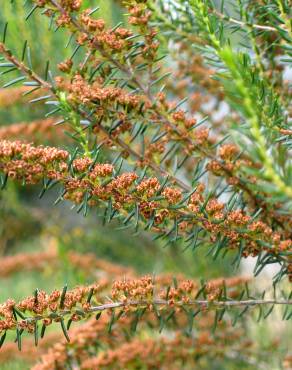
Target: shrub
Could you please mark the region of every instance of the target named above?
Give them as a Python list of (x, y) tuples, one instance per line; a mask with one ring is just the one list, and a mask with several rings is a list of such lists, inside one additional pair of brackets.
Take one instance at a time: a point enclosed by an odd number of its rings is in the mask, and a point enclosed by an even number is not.
[[(291, 114), (289, 82), (292, 32), (290, 6), (285, 0), (245, 1), (216, 4), (207, 0), (174, 1), (136, 0), (122, 2), (127, 13), (124, 24), (108, 25), (96, 9), (86, 9), (80, 0), (34, 0), (27, 18), (40, 11), (59, 30), (67, 31), (74, 46), (71, 56), (58, 64), (59, 73), (48, 63), (35, 69), (27, 53), (27, 41), (20, 52), (12, 52), (8, 45), (9, 27), (5, 26), (0, 48), (5, 91), (1, 91), (0, 104), (6, 108), (24, 97), (32, 104), (43, 102), (50, 109), (43, 120), (11, 125), (0, 129), (0, 166), (2, 189), (10, 179), (25, 185), (41, 186), (40, 198), (55, 187), (59, 192), (56, 202), (70, 201), (84, 215), (99, 211), (104, 222), (124, 228), (130, 233), (152, 233), (154, 239), (172, 247), (179, 245), (194, 251), (207, 251), (208, 266), (226, 255), (233, 267), (238, 268), (243, 259), (251, 257), (255, 260), (254, 277), (273, 264), (277, 270), (270, 282), (269, 297), (262, 292), (255, 279), (238, 276), (209, 280), (208, 270), (201, 277), (201, 281), (180, 276), (175, 278), (165, 275), (139, 277), (135, 271), (97, 260), (94, 255), (68, 254), (66, 262), (89, 275), (97, 269), (105, 271), (103, 277), (93, 284), (45, 292), (37, 289), (33, 295), (16, 302), (10, 298), (0, 306), (1, 346), (10, 332), (16, 332), (16, 341), (20, 350), (25, 332), (33, 333), (35, 345), (41, 343), (48, 327), (58, 322), (65, 338), (57, 343), (52, 342), (35, 369), (69, 368), (94, 369), (190, 368), (218, 363), (255, 368), (254, 357), (268, 367), (267, 359), (258, 351), (255, 356), (250, 349), (257, 344), (247, 339), (250, 327), (244, 323), (246, 318), (266, 319), (276, 308), (283, 309), (283, 320), (291, 320), (292, 242), (292, 210)], [(41, 253), (2, 257), (3, 277), (15, 270), (44, 269), (47, 264), (59, 265), (58, 253)], [(42, 136), (46, 136), (49, 146), (42, 145)], [(71, 323), (84, 322), (71, 330)], [(289, 356), (282, 364), (289, 368)], [(165, 337), (157, 335), (167, 328)]]

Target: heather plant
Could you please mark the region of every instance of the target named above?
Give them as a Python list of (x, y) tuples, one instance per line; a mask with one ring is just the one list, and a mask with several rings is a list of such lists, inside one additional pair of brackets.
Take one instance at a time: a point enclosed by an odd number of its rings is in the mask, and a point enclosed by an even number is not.
[[(291, 360), (286, 349), (280, 357), (281, 341), (266, 347), (251, 334), (253, 326), (261, 330), (263, 321), (267, 327), (272, 314), (283, 327), (288, 339), (291, 329), (292, 233), (291, 80), (292, 44), (291, 4), (284, 0), (214, 2), (207, 0), (134, 0), (114, 2), (125, 14), (122, 22), (111, 24), (96, 1), (68, 0), (33, 0), (25, 17), (28, 23), (34, 16), (44, 18), (69, 48), (65, 57), (57, 42), (52, 62), (49, 55), (34, 64), (27, 41), (19, 48), (11, 41), (9, 23), (4, 24), (0, 47), (3, 88), (0, 92), (0, 106), (8, 114), (10, 107), (20, 102), (44, 110), (44, 117), (8, 125), (0, 128), (0, 162), (1, 184), (4, 194), (12, 183), (30, 189), (36, 187), (40, 198), (49, 199), (56, 204), (70, 203), (75, 211), (91, 218), (96, 213), (107, 230), (122, 229), (129, 238), (139, 237), (163, 254), (168, 249), (196, 255), (192, 262), (196, 278), (186, 276), (187, 263), (183, 274), (153, 273), (141, 277), (134, 268), (117, 265), (81, 250), (55, 249), (2, 257), (0, 276), (6, 277), (16, 272), (60, 270), (69, 265), (71, 277), (81, 273), (85, 278), (83, 284), (71, 289), (66, 285), (49, 293), (44, 289), (35, 289), (33, 294), (17, 301), (10, 297), (0, 305), (0, 352), (9, 357), (9, 340), (15, 335), (16, 347), (26, 356), (41, 357), (33, 369), (113, 369), (270, 368), (266, 350), (279, 352), (275, 366), (291, 368)], [(253, 276), (244, 276), (239, 272), (246, 259), (254, 262)], [(218, 267), (223, 276), (213, 279), (211, 270), (213, 265)], [(264, 289), (259, 281), (266, 271), (269, 282)], [(26, 341), (40, 349), (22, 349)], [(141, 252), (136, 247), (131, 253), (132, 257)]]

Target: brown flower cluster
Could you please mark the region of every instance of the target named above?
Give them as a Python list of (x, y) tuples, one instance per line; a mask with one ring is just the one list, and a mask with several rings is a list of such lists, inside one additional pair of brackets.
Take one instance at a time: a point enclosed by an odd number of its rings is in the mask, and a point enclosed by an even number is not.
[(65, 161), (68, 157), (69, 153), (63, 150), (52, 147), (45, 147), (41, 146), (37, 147), (33, 147), (32, 145), (23, 143), (19, 141), (11, 142), (3, 140), (0, 145), (0, 157), (1, 159), (0, 170), (6, 173), (11, 178), (33, 184), (37, 183), (46, 176), (49, 178), (54, 179), (58, 178), (58, 172), (66, 167)]
[[(58, 4), (68, 12), (73, 12), (79, 10), (82, 4), (82, 0), (60, 0)], [(49, 0), (35, 0), (36, 5), (38, 5), (38, 7), (43, 7), (47, 5), (53, 6), (55, 4)]]
[(148, 9), (144, 2), (134, 1), (129, 6), (130, 11), (130, 15), (131, 15), (129, 19), (130, 24), (136, 25), (143, 26), (147, 25), (151, 16), (151, 12)]
[(158, 32), (155, 28), (150, 25), (150, 21), (152, 13), (149, 10), (146, 3), (142, 1), (132, 1), (127, 4), (127, 8), (129, 12), (129, 16), (128, 20), (130, 24), (134, 26), (138, 29), (144, 40), (144, 44), (141, 50), (141, 55), (149, 64), (151, 67), (157, 55), (159, 44), (156, 38)]
[[(176, 286), (170, 284), (172, 280), (169, 276), (162, 275), (154, 279), (150, 275), (139, 279), (125, 279), (114, 282), (112, 289), (112, 297), (116, 300), (124, 302), (125, 304), (137, 301), (144, 302), (145, 305), (152, 305), (153, 301), (156, 296), (166, 301), (168, 305), (173, 306), (182, 302), (186, 304), (195, 300), (198, 293), (201, 288), (199, 283), (197, 281), (187, 280), (184, 278), (176, 279)], [(222, 292), (223, 286), (229, 288), (228, 292), (231, 298), (238, 296), (238, 288), (243, 286), (250, 279), (246, 277), (234, 277), (236, 278), (219, 279), (210, 281), (204, 288), (207, 300), (212, 301), (217, 300)]]
[(174, 189), (170, 187), (165, 187), (162, 193), (162, 195), (166, 198), (169, 203), (170, 204), (174, 204), (179, 203), (182, 198), (182, 194), (181, 190), (177, 189)]
[[(262, 250), (275, 256), (282, 255), (288, 255), (292, 247), (292, 241), (285, 232), (281, 233), (273, 230), (271, 226), (260, 220), (252, 220), (251, 216), (240, 210), (228, 210), (224, 203), (215, 198), (206, 199), (203, 185), (199, 184), (195, 192), (176, 208), (171, 206), (180, 204), (183, 194), (179, 188), (167, 186), (162, 189), (161, 197), (156, 197), (161, 185), (157, 178), (144, 179), (141, 183), (137, 183), (138, 175), (132, 172), (112, 177), (113, 167), (108, 164), (97, 163), (90, 170), (91, 159), (86, 157), (76, 158), (70, 166), (79, 173), (72, 177), (66, 161), (69, 157), (69, 152), (49, 147), (37, 147), (19, 142), (1, 141), (0, 146), (0, 170), (12, 178), (34, 184), (45, 178), (56, 180), (63, 184), (65, 192), (63, 197), (76, 203), (86, 202), (91, 206), (111, 200), (114, 209), (129, 213), (137, 206), (145, 221), (154, 217), (154, 229), (159, 232), (167, 228), (171, 220), (178, 219), (179, 233), (184, 237), (191, 233), (193, 227), (199, 225), (208, 232), (210, 242), (214, 242), (219, 235), (224, 235), (228, 241), (227, 248), (238, 249), (244, 235), (245, 243), (242, 252), (243, 256), (257, 256)], [(105, 178), (109, 180), (103, 184), (101, 180)], [(289, 262), (288, 256), (285, 262)], [(288, 275), (290, 268), (288, 263)]]
[(147, 302), (152, 303), (153, 298), (154, 294), (154, 287), (153, 280), (150, 276), (146, 276), (142, 278), (135, 280), (126, 280), (118, 281), (114, 282), (112, 289), (112, 297), (116, 300), (124, 302), (135, 300), (133, 301), (143, 301)]
[[(132, 43), (128, 38), (133, 35), (130, 30), (120, 27), (112, 29), (105, 29), (105, 21), (102, 19), (95, 19), (90, 16), (91, 10), (88, 9), (78, 14), (77, 21), (72, 19), (71, 12), (79, 9), (81, 1), (79, 0), (75, 0), (75, 2), (70, 1), (69, 4), (63, 4), (63, 2), (56, 2), (57, 7), (53, 10), (58, 13), (59, 13), (56, 22), (58, 26), (71, 28), (74, 27), (78, 33), (77, 38), (77, 42), (81, 45), (86, 44), (90, 49), (95, 50), (96, 48), (103, 53), (117, 53), (121, 52), (124, 53), (132, 47)], [(64, 69), (65, 73), (69, 71), (71, 66), (67, 64)], [(52, 12), (48, 12), (48, 17)]]
[[(96, 45), (103, 50), (108, 51), (112, 53), (120, 52), (121, 51), (126, 52), (131, 47), (132, 43), (128, 38), (133, 34), (130, 30), (120, 27), (115, 28), (117, 29), (105, 29), (105, 23), (103, 19), (94, 19), (89, 16), (89, 10), (87, 10), (79, 16), (80, 24), (84, 27), (84, 31), (79, 37), (78, 41), (81, 45), (87, 42), (90, 48), (95, 49)], [(90, 33), (90, 38), (88, 35), (86, 32)]]
[[(102, 87), (102, 79), (98, 80), (91, 84), (88, 83), (80, 74), (76, 74), (72, 79), (72, 82), (61, 86), (65, 86), (68, 93), (68, 97), (67, 98), (69, 102), (76, 103), (88, 104), (92, 103), (96, 104), (99, 103), (100, 105), (98, 112), (99, 115), (106, 112), (106, 108), (113, 106), (118, 103), (119, 104), (126, 107), (133, 108), (137, 107), (139, 101), (139, 97), (128, 93), (122, 88), (107, 86), (109, 87)], [(58, 78), (57, 80), (60, 86), (63, 82), (62, 78)]]
[(189, 118), (183, 110), (176, 110), (173, 114), (166, 113), (173, 108), (172, 103), (167, 101), (164, 93), (159, 93), (157, 96), (157, 100), (156, 104), (151, 106), (151, 120), (155, 123), (161, 125), (161, 132), (166, 131), (162, 139), (163, 139), (164, 145), (167, 143), (175, 142), (181, 145), (181, 150), (182, 154), (190, 156), (197, 152), (202, 153), (209, 148), (212, 143), (209, 137), (209, 128), (199, 128), (193, 129), (197, 121), (194, 117)]
[[(78, 287), (68, 292), (56, 290), (49, 294), (43, 291), (37, 291), (35, 295), (26, 298), (20, 302), (17, 303), (10, 299), (0, 305), (0, 334), (8, 330), (15, 330), (16, 328), (20, 328), (29, 332), (33, 332), (34, 328), (33, 324), (36, 316), (38, 320), (42, 320), (42, 323), (46, 326), (51, 325), (54, 321), (59, 322), (62, 318), (62, 312), (64, 311), (70, 314), (73, 321), (77, 321), (83, 318), (90, 305), (87, 301), (89, 293), (95, 295), (105, 287), (101, 285), (96, 284), (86, 287)], [(24, 317), (27, 312), (28, 312), (33, 316), (28, 319)], [(16, 311), (21, 319), (17, 320)]]

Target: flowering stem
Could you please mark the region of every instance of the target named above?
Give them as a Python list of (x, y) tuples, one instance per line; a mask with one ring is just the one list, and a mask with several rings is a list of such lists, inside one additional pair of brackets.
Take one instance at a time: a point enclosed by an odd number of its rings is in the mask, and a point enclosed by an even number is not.
[[(30, 70), (25, 64), (17, 60), (5, 46), (3, 43), (0, 43), (0, 52), (24, 74), (39, 84), (43, 89), (51, 90), (54, 95), (61, 103), (65, 104), (68, 111), (71, 117), (71, 121), (78, 132), (80, 134), (82, 147), (86, 156), (90, 156), (90, 152), (87, 139), (83, 129), (80, 125), (79, 120), (71, 107), (62, 94), (58, 93), (52, 85), (45, 81), (38, 75)], [(123, 149), (129, 154), (133, 157), (141, 161), (143, 160), (143, 156), (134, 150), (120, 138), (111, 136), (109, 132), (99, 123), (99, 128), (103, 133), (107, 135), (110, 140), (114, 142)], [(186, 191), (191, 191), (191, 187), (183, 182), (183, 181), (172, 175), (164, 168), (161, 166), (155, 165), (153, 162), (148, 163), (148, 167), (152, 168), (157, 174), (162, 174), (170, 180), (177, 184), (180, 188)], [(77, 113), (92, 123), (96, 123), (84, 112), (79, 109)]]
[[(49, 0), (52, 5), (62, 14), (70, 17), (71, 24), (80, 32), (86, 34), (91, 39), (94, 46), (101, 54), (105, 58), (118, 68), (121, 72), (125, 73), (131, 82), (135, 84), (140, 91), (147, 97), (152, 104), (151, 108), (160, 119), (161, 123), (175, 132), (181, 137), (182, 137), (177, 127), (171, 121), (168, 112), (157, 107), (156, 102), (156, 97), (152, 94), (150, 89), (146, 87), (132, 71), (131, 69), (116, 60), (99, 45), (85, 28), (62, 7), (58, 1), (54, 0)], [(227, 178), (234, 177), (237, 182), (237, 186), (247, 194), (258, 208), (262, 208), (262, 201), (259, 201), (257, 197), (249, 188), (245, 183), (240, 176), (236, 176), (224, 163), (221, 163), (221, 169)], [(164, 176), (168, 176), (169, 179), (173, 181), (184, 190), (191, 191), (191, 188), (181, 180), (170, 174), (160, 166), (149, 163), (148, 166), (152, 168), (155, 172), (160, 171)], [(213, 154), (206, 150), (201, 146), (194, 143), (192, 139), (188, 137), (184, 137), (185, 142), (195, 148), (202, 156), (211, 160), (215, 160), (216, 158)], [(120, 138), (111, 139), (133, 156), (143, 161), (143, 156), (136, 153), (124, 142)], [(103, 130), (101, 124), (99, 127), (107, 134), (106, 130)], [(153, 10), (153, 4), (149, 6)], [(216, 42), (216, 38), (214, 37), (214, 42)], [(92, 121), (88, 118), (89, 121)]]
[[(155, 299), (151, 300), (143, 300), (120, 302), (113, 302), (95, 306), (92, 306), (86, 309), (84, 313), (87, 314), (98, 312), (106, 311), (119, 308), (130, 308), (130, 307), (138, 309), (144, 307), (160, 306), (173, 308), (175, 307), (179, 308), (183, 307), (198, 306), (205, 310), (207, 307), (214, 308), (248, 307), (271, 305), (292, 305), (292, 300), (284, 300), (270, 299), (266, 300), (262, 299), (254, 299), (237, 301), (237, 300), (216, 301), (202, 300), (182, 301), (174, 302), (169, 300), (159, 299)], [(54, 319), (60, 319), (72, 314), (75, 310), (61, 310), (61, 311), (52, 313)], [(37, 315), (33, 317), (28, 317), (22, 320), (29, 323), (50, 318), (53, 318), (49, 315)]]

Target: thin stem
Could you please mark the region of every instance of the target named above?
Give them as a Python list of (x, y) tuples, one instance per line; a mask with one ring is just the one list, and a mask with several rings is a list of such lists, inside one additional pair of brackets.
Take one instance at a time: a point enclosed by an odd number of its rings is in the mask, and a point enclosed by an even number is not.
[(261, 30), (274, 32), (278, 32), (278, 29), (274, 27), (261, 25), (252, 23), (251, 24), (241, 21), (238, 20), (221, 13), (215, 9), (209, 9), (220, 18), (222, 19), (241, 26), (242, 27), (252, 28)]
[(53, 86), (42, 78), (29, 68), (22, 62), (21, 62), (13, 55), (12, 54), (10, 50), (6, 48), (5, 43), (4, 45), (1, 41), (0, 44), (0, 52), (4, 55), (6, 59), (15, 65), (19, 71), (20, 71), (29, 77), (36, 82), (42, 87), (46, 89), (50, 90), (55, 93), (55, 90)]
[[(203, 309), (209, 308), (220, 308), (243, 307), (247, 307), (270, 305), (292, 305), (292, 300), (284, 300), (272, 299), (266, 300), (262, 299), (246, 300), (239, 301), (233, 300), (219, 301), (197, 300), (193, 300), (188, 302), (182, 301), (174, 302), (169, 300), (157, 299), (151, 300), (130, 301), (126, 302), (113, 302), (100, 305), (96, 306), (92, 306), (85, 310), (85, 313), (89, 313), (100, 312), (120, 308), (127, 308), (131, 307), (135, 308), (142, 307), (158, 306), (179, 307), (199, 306)], [(33, 317), (28, 317), (21, 321), (32, 322), (42, 320), (50, 317), (50, 315), (37, 315)], [(74, 310), (65, 310), (54, 313), (54, 318), (62, 318), (66, 316), (74, 314)]]

